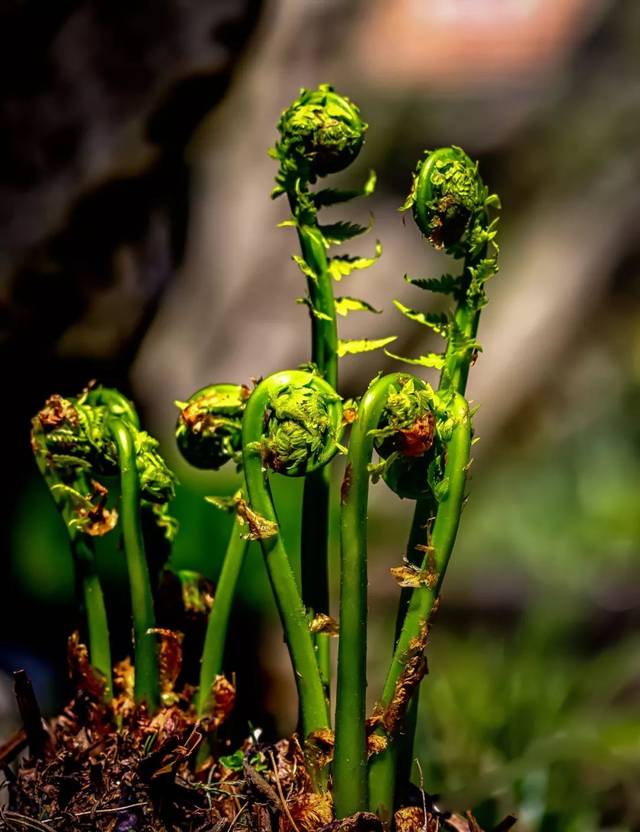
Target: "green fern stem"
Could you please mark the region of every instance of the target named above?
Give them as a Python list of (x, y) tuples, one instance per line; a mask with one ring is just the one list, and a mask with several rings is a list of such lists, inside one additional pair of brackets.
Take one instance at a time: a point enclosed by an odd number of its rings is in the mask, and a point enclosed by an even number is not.
[[(320, 613), (329, 614), (330, 610), (328, 565), (331, 471), (328, 465), (308, 475), (305, 480), (303, 497), (301, 553), (301, 577), (303, 602), (312, 615)], [(333, 388), (337, 390), (338, 378), (338, 339), (336, 315), (332, 278), (329, 273), (326, 245), (319, 229), (308, 224), (297, 223), (296, 227), (303, 258), (316, 278), (306, 277), (310, 306), (312, 345), (311, 359), (319, 372)], [(318, 649), (318, 659), (327, 695), (329, 694), (331, 675), (330, 636), (318, 632), (313, 636)], [(297, 209), (294, 195), (289, 196), (292, 213), (296, 217)]]
[[(322, 678), (316, 657), (316, 650), (310, 629), (308, 615), (299, 593), (290, 560), (277, 525), (277, 519), (266, 470), (263, 466), (264, 447), (262, 443), (266, 415), (272, 406), (272, 397), (280, 389), (290, 387), (295, 389), (313, 384), (335, 399), (335, 394), (330, 386), (317, 376), (301, 371), (279, 372), (261, 382), (252, 393), (245, 410), (242, 431), (243, 465), (251, 510), (274, 529), (267, 535), (258, 535), (270, 581), (282, 623), (293, 667), (299, 697), (302, 728), (305, 744), (310, 734), (330, 728), (329, 711)], [(315, 787), (325, 791), (327, 784), (327, 771), (317, 765), (312, 752), (306, 745), (307, 761)], [(326, 454), (321, 464), (326, 464), (331, 455)]]
[(101, 674), (105, 684), (104, 697), (107, 702), (112, 700), (112, 666), (109, 631), (105, 602), (100, 579), (96, 569), (94, 544), (79, 532), (71, 534), (71, 547), (87, 622), (88, 646), (91, 665)]
[(373, 383), (363, 397), (358, 409), (358, 417), (351, 432), (345, 478), (342, 489), (340, 631), (338, 662), (336, 706), (336, 736), (333, 773), (335, 806), (337, 817), (341, 818), (366, 809), (368, 801), (366, 720), (367, 590), (367, 525), (370, 466), (374, 447), (374, 437), (370, 432), (378, 427), (391, 389), (401, 385), (407, 374), (393, 373), (382, 377)]
[(481, 249), (480, 253), (473, 256), (469, 255), (465, 258), (464, 265), (456, 307), (453, 314), (454, 322), (453, 330), (460, 334), (461, 338), (466, 346), (462, 349), (457, 342), (457, 338), (449, 338), (445, 354), (445, 363), (440, 376), (439, 390), (451, 389), (464, 396), (466, 389), (469, 371), (474, 359), (476, 339), (482, 307), (468, 301), (468, 292), (471, 281), (471, 270), (486, 257), (487, 247)]
[(232, 527), (219, 578), (217, 584), (212, 608), (209, 615), (202, 655), (197, 704), (197, 715), (200, 720), (208, 715), (211, 707), (212, 687), (216, 678), (222, 671), (226, 638), (232, 605), (240, 572), (245, 559), (248, 543), (240, 518), (236, 517)]
[[(441, 587), (455, 541), (463, 505), (466, 476), (470, 456), (471, 436), (471, 424), (468, 405), (463, 396), (456, 394), (449, 412), (455, 423), (451, 437), (446, 446), (445, 479), (448, 485), (446, 493), (440, 500), (430, 538), (435, 560), (436, 580), (433, 586), (418, 587), (413, 590), (385, 683), (380, 705), (383, 714), (392, 705), (409, 658), (416, 650), (424, 649), (424, 640), (431, 613)], [(387, 739), (388, 747), (373, 758), (370, 764), (369, 786), (371, 795), (370, 808), (385, 822), (389, 822), (394, 806), (397, 769), (397, 737), (388, 734), (383, 723), (376, 731)], [(428, 565), (426, 556), (421, 568), (426, 569)]]
[(136, 461), (136, 451), (132, 427), (124, 417), (110, 416), (108, 427), (117, 450), (121, 488), (121, 518), (124, 544), (130, 587), (135, 657), (135, 698), (137, 703), (145, 704), (151, 714), (160, 706), (159, 674), (156, 637), (152, 631), (155, 627), (155, 618), (149, 573), (145, 552), (140, 513), (140, 482)]

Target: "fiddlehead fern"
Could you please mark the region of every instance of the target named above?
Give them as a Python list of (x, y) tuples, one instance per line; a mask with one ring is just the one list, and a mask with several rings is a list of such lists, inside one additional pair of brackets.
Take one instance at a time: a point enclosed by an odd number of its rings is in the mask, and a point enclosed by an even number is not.
[[(458, 147), (445, 147), (425, 154), (416, 169), (410, 194), (401, 210), (412, 209), (413, 217), (421, 232), (432, 245), (457, 259), (464, 259), (462, 271), (457, 277), (447, 273), (436, 278), (404, 278), (418, 288), (453, 297), (455, 309), (444, 313), (415, 311), (396, 301), (395, 305), (407, 318), (427, 327), (445, 339), (446, 345), (443, 353), (432, 353), (411, 359), (392, 356), (405, 362), (441, 370), (439, 392), (444, 398), (448, 392), (464, 396), (469, 369), (480, 348), (477, 337), (480, 314), (487, 301), (485, 284), (498, 271), (496, 233), (497, 218), (491, 219), (492, 209), (500, 209), (499, 197), (490, 194), (479, 174), (477, 165)], [(402, 759), (398, 759), (398, 743), (394, 742), (372, 761), (370, 783), (376, 811), (388, 815), (393, 808), (396, 771), (407, 773), (410, 767), (417, 706), (417, 693), (409, 698), (401, 753)], [(438, 582), (433, 588), (416, 590), (409, 584), (403, 587), (397, 619), (395, 667), (398, 666), (398, 647), (405, 629), (412, 624), (405, 617), (409, 609), (413, 609), (413, 638), (419, 639), (414, 606), (416, 593), (429, 598), (431, 604), (435, 601), (449, 557), (445, 545)], [(428, 495), (417, 498), (407, 555), (411, 567), (422, 570), (420, 547), (436, 545), (427, 539), (429, 520), (435, 512)], [(389, 696), (392, 674), (390, 670), (384, 695)], [(432, 534), (438, 525), (439, 505)], [(428, 618), (420, 620), (426, 632)]]
[(230, 384), (213, 384), (201, 389), (192, 395), (187, 402), (177, 402), (180, 412), (176, 429), (176, 438), (179, 449), (185, 460), (195, 467), (208, 470), (217, 470), (230, 461), (239, 462), (241, 458), (241, 417), (250, 392), (247, 386)]
[(490, 195), (478, 172), (478, 166), (459, 147), (448, 147), (425, 153), (425, 158), (418, 163), (414, 176), (412, 189), (402, 210), (411, 208), (416, 223), (428, 242), (457, 259), (465, 258), (462, 272), (457, 277), (447, 274), (434, 278), (405, 278), (409, 283), (426, 290), (452, 296), (456, 305), (452, 313), (432, 313), (413, 310), (396, 301), (395, 306), (409, 319), (428, 327), (447, 340), (444, 353), (433, 353), (414, 359), (400, 359), (411, 363), (442, 369), (440, 389), (447, 387), (464, 394), (469, 368), (480, 347), (476, 338), (481, 309), (486, 303), (485, 283), (498, 271), (496, 233), (497, 218), (490, 219), (490, 211), (500, 205), (497, 195)]
[(328, 706), (318, 665), (307, 611), (299, 595), (291, 565), (280, 532), (267, 477), (269, 470), (290, 476), (304, 476), (322, 468), (336, 453), (342, 425), (342, 410), (340, 398), (326, 381), (317, 375), (302, 371), (288, 371), (275, 374), (262, 381), (252, 393), (245, 410), (242, 433), (244, 470), (250, 505), (242, 507), (251, 537), (260, 541), (268, 573), (280, 615), (293, 666), (299, 697), (303, 736), (307, 745), (307, 760), (317, 787), (322, 788), (326, 785), (326, 772), (317, 768), (307, 740), (316, 732), (329, 728)]
[[(171, 534), (171, 520), (166, 513), (166, 506), (174, 493), (174, 478), (159, 453), (157, 441), (139, 428), (139, 419), (131, 402), (115, 389), (96, 387), (85, 391), (74, 400), (53, 396), (38, 417), (39, 426), (34, 447), (41, 448), (40, 456), (50, 476), (56, 478), (53, 488), (66, 516), (68, 528), (84, 531), (88, 534), (103, 533), (114, 527), (118, 518), (117, 512), (106, 508), (107, 489), (102, 483), (104, 478), (119, 476), (121, 489), (120, 521), (129, 577), (134, 628), (136, 702), (145, 703), (152, 712), (159, 703), (158, 673), (155, 636), (150, 632), (155, 626), (152, 595), (140, 518), (141, 506), (147, 504), (157, 510), (157, 521)], [(94, 620), (105, 620), (102, 633), (106, 627), (106, 617), (98, 607), (103, 604), (93, 577)], [(86, 497), (88, 478), (99, 498), (94, 506)], [(106, 649), (102, 648), (102, 665), (107, 663)], [(102, 635), (103, 645), (107, 636)]]
[[(424, 553), (422, 562), (417, 568), (410, 563), (404, 570), (394, 570), (402, 585), (411, 587), (411, 596), (396, 644), (392, 661), (386, 678), (382, 696), (372, 720), (377, 735), (381, 738), (380, 749), (370, 763), (371, 808), (384, 819), (389, 819), (394, 807), (397, 734), (406, 716), (408, 707), (426, 670), (423, 657), (428, 631), (429, 619), (439, 593), (456, 537), (464, 498), (464, 491), (470, 456), (471, 436), (471, 425), (467, 401), (460, 395), (450, 390), (436, 396), (445, 407), (436, 423), (442, 446), (443, 472), (434, 497), (438, 507), (433, 523), (426, 535), (426, 544), (421, 547)], [(415, 532), (415, 519), (412, 538)]]
[[(278, 125), (280, 137), (270, 154), (280, 163), (272, 196), (287, 195), (293, 217), (281, 224), (295, 227), (302, 255), (293, 257), (306, 279), (307, 295), (299, 300), (309, 308), (312, 340), (311, 359), (320, 374), (337, 390), (338, 380), (338, 360), (341, 356), (384, 346), (395, 339), (390, 338), (373, 341), (342, 341), (338, 338), (337, 315), (343, 316), (353, 311), (376, 311), (366, 302), (349, 297), (334, 299), (333, 284), (355, 270), (366, 268), (374, 263), (381, 251), (378, 243), (374, 257), (329, 256), (328, 249), (366, 232), (366, 228), (346, 221), (323, 225), (317, 220), (320, 208), (371, 194), (375, 186), (375, 176), (372, 172), (362, 189), (349, 191), (329, 189), (312, 191), (309, 186), (328, 174), (341, 171), (354, 161), (363, 145), (367, 128), (356, 105), (325, 83), (314, 90), (301, 90), (299, 97), (283, 112)], [(303, 503), (302, 580), (303, 596), (306, 605), (316, 613), (329, 614), (327, 562), (330, 473), (328, 467), (308, 476), (305, 483)], [(316, 636), (323, 675), (328, 685), (330, 674), (329, 642), (325, 634)]]
[[(245, 386), (228, 384), (209, 385), (198, 391), (186, 402), (179, 402), (180, 412), (176, 428), (177, 444), (182, 454), (189, 463), (200, 469), (218, 470), (231, 460), (240, 466), (242, 457), (242, 416), (251, 391)], [(208, 717), (212, 706), (212, 691), (216, 678), (222, 671), (228, 623), (237, 583), (248, 545), (248, 538), (243, 532), (243, 519), (236, 514), (216, 588), (214, 602), (209, 614), (201, 661), (196, 713), (200, 719)], [(243, 499), (241, 489), (237, 496), (239, 501)]]
[[(409, 374), (395, 373), (374, 380), (360, 402), (350, 438), (347, 463), (342, 490), (340, 636), (338, 660), (338, 680), (336, 714), (336, 742), (334, 762), (334, 798), (338, 817), (344, 817), (367, 807), (367, 743), (365, 713), (367, 618), (367, 523), (369, 482), (372, 472), (377, 478), (381, 473), (395, 491), (415, 499), (428, 489), (440, 486), (436, 471), (438, 463), (436, 421), (442, 422), (441, 403), (428, 385)], [(375, 446), (384, 460), (378, 465), (371, 465)]]
[[(105, 425), (106, 433), (113, 447), (120, 482), (122, 534), (129, 578), (132, 614), (135, 658), (135, 684), (134, 691), (136, 702), (144, 704), (152, 714), (160, 704), (159, 672), (155, 628), (155, 613), (141, 520), (141, 506), (145, 501), (163, 508), (174, 495), (175, 479), (159, 453), (157, 440), (139, 428), (139, 420), (132, 404), (116, 390), (100, 387), (87, 393), (87, 401), (97, 409), (102, 407), (106, 410)], [(166, 522), (166, 517), (161, 515), (159, 522)]]
[(122, 532), (129, 578), (133, 623), (133, 631), (135, 658), (135, 697), (137, 702), (142, 703), (153, 713), (160, 704), (159, 677), (156, 638), (153, 632), (156, 626), (154, 608), (140, 516), (141, 480), (137, 465), (135, 429), (126, 417), (113, 415), (107, 421), (107, 428), (115, 446), (118, 460), (121, 494)]
[(74, 402), (56, 395), (49, 398), (43, 408), (32, 421), (31, 442), (36, 462), (66, 526), (75, 567), (77, 590), (86, 614), (90, 662), (104, 680), (106, 701), (110, 700), (112, 691), (112, 661), (107, 616), (101, 584), (96, 568), (93, 536), (107, 533), (117, 523), (117, 512), (106, 507), (106, 489), (99, 491), (97, 482), (93, 484), (96, 501), (92, 500), (86, 476), (88, 464), (86, 458), (94, 448), (88, 433), (84, 430), (81, 414)]

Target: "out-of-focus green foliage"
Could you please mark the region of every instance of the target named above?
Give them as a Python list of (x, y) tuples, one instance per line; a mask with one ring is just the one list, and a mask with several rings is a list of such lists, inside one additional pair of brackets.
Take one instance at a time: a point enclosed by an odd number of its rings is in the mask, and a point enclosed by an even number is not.
[[(640, 634), (622, 639), (614, 648), (585, 653), (585, 646), (575, 650), (588, 623), (580, 612), (569, 610), (562, 596), (557, 595), (536, 607), (513, 633), (476, 628), (469, 634), (438, 632), (431, 653), (431, 676), (426, 685), (419, 724), (418, 753), (430, 789), (444, 792), (455, 805), (475, 805), (488, 826), (509, 812), (517, 813), (524, 829), (579, 829), (583, 832), (603, 828), (598, 808), (609, 805), (612, 817), (634, 804), (637, 779), (640, 773), (640, 703), (636, 694), (640, 672)], [(632, 828), (632, 817), (617, 816), (615, 828)]]

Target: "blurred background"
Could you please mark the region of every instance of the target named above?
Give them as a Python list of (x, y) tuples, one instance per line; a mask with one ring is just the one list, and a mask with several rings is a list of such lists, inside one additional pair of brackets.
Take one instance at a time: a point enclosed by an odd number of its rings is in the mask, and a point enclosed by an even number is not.
[[(380, 182), (374, 197), (334, 209), (337, 218), (376, 224), (350, 251), (370, 255), (379, 237), (385, 252), (375, 268), (349, 277), (348, 293), (365, 298), (384, 313), (341, 321), (342, 337), (398, 335), (397, 353), (424, 353), (423, 333), (392, 308), (392, 297), (416, 307), (428, 298), (401, 280), (404, 273), (433, 277), (450, 267), (397, 212), (410, 187), (410, 173), (424, 148), (457, 143), (478, 159), (486, 183), (503, 198), (501, 273), (491, 283), (479, 334), (484, 350), (470, 377), (469, 395), (479, 407), (471, 494), (428, 654), (416, 752), (427, 788), (451, 810), (472, 807), (487, 825), (513, 811), (523, 830), (628, 830), (640, 828), (640, 391), (640, 236), (640, 4), (630, 0), (146, 0), (121, 5), (98, 0), (6, 0), (0, 6), (0, 351), (4, 381), (0, 423), (3, 447), (0, 608), (0, 740), (17, 725), (9, 673), (26, 666), (45, 712), (56, 713), (69, 694), (65, 674), (65, 639), (77, 622), (65, 533), (29, 453), (29, 421), (50, 393), (75, 394), (91, 379), (116, 385), (135, 399), (147, 428), (157, 435), (181, 482), (173, 510), (182, 525), (170, 563), (217, 577), (228, 522), (202, 496), (234, 491), (234, 473), (197, 474), (178, 459), (172, 436), (178, 400), (211, 381), (242, 382), (308, 360), (308, 318), (294, 300), (303, 290), (292, 229), (275, 229), (287, 215), (285, 203), (268, 198), (277, 166), (267, 155), (279, 114), (303, 87), (329, 81), (357, 102), (370, 127), (363, 153), (340, 182), (355, 186), (374, 168)], [(250, 718), (271, 736), (294, 729), (293, 683), (261, 562), (252, 547), (243, 577), (227, 664), (238, 673), (241, 734)], [(377, 484), (371, 498), (371, 704), (389, 658), (397, 589), (387, 570), (400, 562), (412, 507)], [(129, 626), (122, 558), (105, 539), (99, 553), (119, 652), (126, 652)], [(380, 353), (343, 359), (343, 394), (359, 395), (374, 373), (394, 366)], [(278, 485), (284, 531), (295, 548), (299, 517), (299, 484)]]

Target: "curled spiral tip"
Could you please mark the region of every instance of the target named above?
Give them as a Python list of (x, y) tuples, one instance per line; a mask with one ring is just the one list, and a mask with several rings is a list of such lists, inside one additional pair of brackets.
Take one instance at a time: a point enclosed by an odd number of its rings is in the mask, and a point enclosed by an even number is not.
[(281, 172), (312, 182), (318, 177), (343, 170), (356, 158), (362, 146), (368, 125), (361, 119), (358, 107), (346, 97), (339, 94), (330, 85), (322, 84), (315, 90), (301, 90), (300, 96), (283, 112), (278, 124), (281, 139), (276, 143), (275, 156), (281, 161)]
[(82, 399), (67, 398), (54, 394), (48, 398), (43, 407), (32, 421), (32, 445), (34, 452), (41, 457), (46, 467), (54, 467), (61, 475), (70, 474), (79, 470), (89, 470), (102, 474), (115, 474), (116, 464), (115, 451), (105, 430), (106, 412), (104, 408), (96, 408), (83, 403)]
[(464, 238), (472, 238), (477, 223), (484, 218), (486, 223), (486, 211), (488, 192), (478, 172), (478, 166), (459, 147), (445, 147), (426, 153), (425, 158), (418, 163), (414, 176), (412, 190), (403, 208), (412, 208), (414, 219), (421, 231), (435, 248), (444, 249), (450, 254), (461, 255), (460, 245)]
[(217, 470), (231, 460), (238, 460), (241, 450), (242, 417), (250, 391), (247, 386), (228, 384), (216, 384), (205, 387), (193, 394), (186, 403), (178, 403), (181, 408), (176, 427), (176, 438), (179, 450), (187, 462), (200, 469)]
[(43, 407), (32, 421), (31, 443), (42, 470), (48, 470), (67, 483), (73, 481), (80, 473), (94, 477), (115, 476), (118, 472), (118, 455), (109, 426), (111, 418), (121, 418), (127, 421), (133, 431), (142, 498), (154, 503), (165, 503), (174, 496), (175, 478), (160, 454), (158, 441), (140, 429), (137, 414), (132, 404), (117, 391), (109, 388), (97, 388), (73, 398), (65, 398), (57, 394), (49, 397)]
[(265, 381), (269, 393), (265, 415), (263, 435), (260, 444), (260, 453), (264, 467), (287, 476), (303, 476), (327, 464), (337, 451), (339, 438), (343, 430), (342, 401), (332, 387), (320, 377), (304, 370), (276, 374)]
[(437, 407), (434, 393), (430, 386), (415, 377), (407, 376), (400, 386), (390, 392), (382, 416), (379, 429), (374, 432), (376, 449), (384, 463), (382, 476), (387, 485), (400, 497), (414, 499), (429, 489), (428, 468), (433, 465), (438, 453)]

